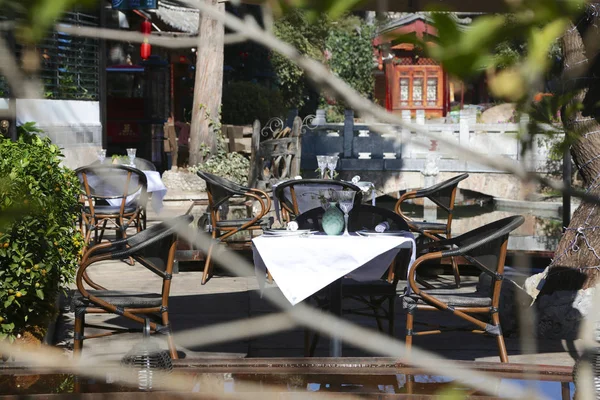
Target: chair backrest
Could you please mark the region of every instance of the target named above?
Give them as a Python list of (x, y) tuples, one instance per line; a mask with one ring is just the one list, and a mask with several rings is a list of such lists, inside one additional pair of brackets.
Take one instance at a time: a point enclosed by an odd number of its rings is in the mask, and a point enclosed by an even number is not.
[(421, 198), (428, 198), (441, 208), (441, 209), (447, 213), (446, 228), (445, 235), (450, 236), (451, 232), (451, 227), (453, 216), (453, 212), (455, 204), (455, 200), (458, 184), (469, 176), (469, 174), (465, 173), (426, 188), (416, 190), (404, 193), (395, 205), (395, 212), (401, 215), (407, 222), (412, 220), (402, 212), (401, 206), (403, 202), (408, 199)]
[(442, 243), (447, 243), (452, 244), (453, 248), (441, 251), (444, 257), (458, 256), (462, 256), (473, 264), (489, 274), (503, 274), (507, 243), (510, 233), (524, 223), (524, 217), (520, 215), (513, 216), (501, 219), (472, 230)]
[(228, 201), (232, 196), (239, 195), (243, 195), (249, 191), (250, 189), (244, 186), (238, 184), (232, 181), (204, 171), (198, 171), (197, 175), (206, 182), (210, 211), (217, 211), (220, 206)]
[(281, 210), (286, 212), (293, 217), (295, 217), (303, 213), (318, 207), (322, 205), (320, 197), (330, 190), (352, 190), (357, 192), (355, 199), (355, 206), (362, 201), (362, 192), (360, 188), (352, 183), (328, 179), (303, 179), (299, 180), (288, 180), (277, 185), (274, 190), (274, 195), (280, 203)]
[[(174, 256), (172, 247), (180, 233), (188, 233), (189, 225), (193, 220), (193, 216), (189, 215), (183, 215), (154, 225), (128, 238), (129, 249), (123, 251), (131, 251), (130, 255), (141, 263), (141, 264), (155, 272), (169, 272), (172, 267), (173, 260), (169, 258)], [(122, 257), (126, 259), (129, 255)], [(113, 253), (113, 259), (115, 258)]]
[(147, 200), (147, 178), (145, 174), (138, 169), (129, 166), (117, 164), (94, 164), (78, 168), (74, 171), (79, 179), (85, 195), (90, 202), (99, 199), (121, 199), (124, 205), (128, 196), (135, 194), (139, 192), (140, 196), (136, 200), (138, 204), (143, 206)]
[[(301, 142), (300, 138), (302, 126), (302, 121), (299, 117), (295, 117), (292, 127), (283, 127), (283, 122), (278, 119), (273, 119), (269, 121), (265, 127), (261, 130), (260, 121), (255, 121), (252, 134), (249, 187), (265, 190), (270, 189), (273, 184), (283, 180), (292, 178), (300, 174), (301, 148)], [(274, 130), (272, 139), (265, 140), (261, 140), (263, 131), (270, 130)], [(274, 129), (272, 125), (273, 121), (279, 129)]]
[[(365, 204), (355, 204), (349, 215), (348, 228), (349, 232), (355, 232), (361, 230), (373, 230), (379, 223), (387, 222), (389, 226), (389, 230), (396, 231), (404, 230), (409, 232), (409, 227), (402, 217), (390, 210)], [(322, 230), (321, 225), (322, 218), (325, 211), (322, 207), (318, 207), (312, 209), (297, 216), (295, 220), (298, 224), (300, 229)]]
[[(85, 269), (91, 264), (95, 262), (109, 259), (120, 260), (132, 257), (149, 270), (164, 278), (168, 284), (163, 284), (163, 301), (166, 303), (169, 292), (170, 282), (175, 254), (178, 235), (185, 229), (189, 229), (189, 225), (194, 220), (192, 215), (184, 215), (153, 225), (149, 228), (127, 238), (127, 247), (121, 247), (117, 250), (109, 253), (101, 252), (96, 256), (84, 257), (77, 273), (76, 280), (78, 289), (84, 294), (86, 293), (83, 283), (85, 279)], [(94, 248), (89, 251), (93, 254)]]
[(457, 187), (460, 182), (468, 177), (469, 173), (465, 173), (429, 187), (417, 190), (416, 195), (418, 197), (426, 197), (448, 212), (451, 213), (454, 207), (455, 197)]

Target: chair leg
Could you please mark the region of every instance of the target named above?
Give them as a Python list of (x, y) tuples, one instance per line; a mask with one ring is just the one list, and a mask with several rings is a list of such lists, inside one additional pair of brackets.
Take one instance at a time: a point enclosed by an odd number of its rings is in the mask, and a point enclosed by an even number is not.
[(74, 334), (74, 345), (73, 356), (75, 359), (80, 357), (81, 355), (84, 337), (85, 315), (85, 308), (76, 308), (75, 311)]
[(509, 362), (506, 348), (504, 340), (502, 333), (499, 317), (498, 313), (496, 312), (495, 312), (491, 314), (491, 318), (494, 325), (500, 328), (500, 334), (496, 337), (499, 350), (499, 355), (502, 363), (507, 363)]
[(212, 275), (212, 265), (211, 260), (214, 243), (210, 243), (209, 249), (207, 253), (201, 284), (204, 285), (209, 280)]
[(170, 323), (168, 315), (168, 311), (163, 311), (161, 314), (162, 324), (168, 327), (167, 336), (167, 340), (171, 359), (178, 359), (178, 356), (177, 351), (172, 332), (172, 327)]
[(409, 309), (407, 313), (406, 328), (406, 334), (405, 343), (407, 354), (410, 354), (411, 349), (412, 345), (413, 332), (414, 320), (414, 315), (415, 309)]
[(457, 262), (455, 257), (451, 257), (451, 260), (456, 286), (458, 289), (460, 286), (461, 280)]
[(310, 333), (309, 329), (305, 328), (304, 331), (304, 357), (309, 357), (311, 356), (310, 351), (310, 343), (311, 345), (310, 336), (311, 336)]
[(388, 298), (389, 306), (388, 311), (389, 309), (388, 319), (389, 317), (388, 323), (389, 323), (388, 327), (388, 331), (390, 336), (393, 337), (395, 336), (395, 302), (396, 296), (392, 296)]

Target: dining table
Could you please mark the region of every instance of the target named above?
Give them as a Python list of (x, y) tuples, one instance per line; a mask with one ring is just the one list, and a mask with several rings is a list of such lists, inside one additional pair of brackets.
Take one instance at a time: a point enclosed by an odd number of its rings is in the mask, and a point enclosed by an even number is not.
[[(267, 269), (278, 287), (290, 304), (295, 305), (328, 286), (331, 296), (330, 311), (338, 316), (342, 316), (342, 278), (348, 277), (358, 281), (371, 281), (380, 279), (402, 248), (411, 248), (411, 256), (408, 270), (415, 260), (416, 248), (413, 234), (409, 232), (398, 232), (394, 234), (387, 234), (363, 236), (358, 234), (342, 235), (328, 235), (321, 233), (269, 235), (265, 234), (252, 240), (255, 273), (261, 293), (265, 287)], [(342, 343), (337, 337), (331, 337), (329, 353), (331, 357), (342, 357)]]

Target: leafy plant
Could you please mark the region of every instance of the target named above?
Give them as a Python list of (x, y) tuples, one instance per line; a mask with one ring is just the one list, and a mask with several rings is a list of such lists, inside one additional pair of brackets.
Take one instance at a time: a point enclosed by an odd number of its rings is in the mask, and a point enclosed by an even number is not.
[(263, 124), (273, 117), (283, 116), (286, 110), (283, 105), (283, 99), (279, 91), (270, 89), (258, 84), (250, 82), (234, 82), (227, 85), (223, 88), (222, 103), (222, 122), (228, 124), (240, 125), (251, 124), (257, 119)]
[(73, 281), (83, 243), (82, 236), (74, 225), (79, 213), (79, 183), (73, 171), (60, 165), (61, 150), (47, 138), (42, 138), (36, 134), (40, 132), (33, 122), (19, 126), (19, 140), (13, 143), (8, 139), (0, 139), (0, 176), (5, 177), (0, 184), (0, 215), (4, 216), (18, 211), (18, 215), (11, 221), (0, 226), (0, 333), (0, 337), (11, 340), (28, 329), (45, 323), (51, 312), (60, 287)]
[[(316, 17), (308, 12), (297, 9), (292, 9), (274, 23), (274, 33), (281, 39), (295, 46), (302, 54), (327, 64), (336, 75), (343, 79), (363, 95), (371, 96), (374, 85), (373, 69), (374, 65), (372, 41), (375, 27), (367, 24), (364, 20), (356, 16), (331, 14), (340, 17), (335, 20), (324, 14)], [(329, 103), (331, 118), (336, 119), (336, 113), (343, 115), (344, 104), (335, 104), (326, 93), (314, 93), (303, 71), (286, 58), (276, 53), (272, 53), (271, 60), (285, 104), (288, 108), (301, 108), (308, 104), (318, 105), (319, 99), (315, 98), (312, 104), (314, 95), (320, 96), (324, 95), (325, 99), (320, 100), (320, 106), (325, 108), (325, 103)]]
[[(320, 61), (324, 59), (325, 44), (331, 22), (325, 15), (315, 20), (308, 17), (306, 13), (295, 8), (274, 22), (274, 34), (279, 38), (294, 46), (299, 52), (307, 56)], [(289, 108), (301, 108), (309, 99), (311, 95), (311, 89), (308, 84), (308, 80), (303, 71), (288, 59), (276, 52), (272, 52), (271, 57), (273, 68), (277, 77), (279, 87), (284, 99), (284, 105)]]
[(220, 120), (212, 119), (208, 113), (206, 116), (210, 121), (209, 125), (213, 131), (216, 138), (216, 151), (212, 155), (210, 149), (207, 145), (202, 144), (200, 150), (204, 162), (188, 168), (190, 172), (195, 173), (200, 170), (220, 176), (243, 185), (247, 185), (250, 165), (249, 160), (241, 154), (234, 152), (228, 152), (228, 144), (227, 140), (222, 133)]
[[(368, 24), (360, 18), (353, 16), (349, 16), (337, 22), (329, 32), (326, 41), (325, 57), (328, 65), (334, 74), (342, 79), (362, 95), (366, 97), (371, 97), (374, 89), (373, 60), (373, 46), (372, 42), (376, 26)], [(337, 111), (343, 118), (344, 104), (334, 104)]]

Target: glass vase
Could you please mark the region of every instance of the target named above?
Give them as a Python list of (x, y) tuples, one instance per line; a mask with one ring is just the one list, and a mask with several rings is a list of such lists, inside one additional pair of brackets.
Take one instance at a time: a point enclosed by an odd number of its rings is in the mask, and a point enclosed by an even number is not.
[(322, 218), (322, 228), (324, 232), (328, 235), (340, 235), (344, 228), (345, 224), (344, 219), (344, 215), (341, 210), (337, 208), (335, 203), (330, 203)]

